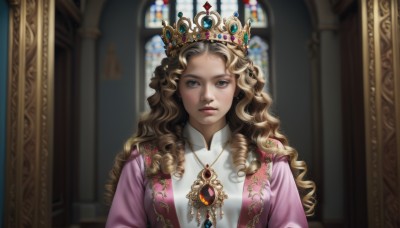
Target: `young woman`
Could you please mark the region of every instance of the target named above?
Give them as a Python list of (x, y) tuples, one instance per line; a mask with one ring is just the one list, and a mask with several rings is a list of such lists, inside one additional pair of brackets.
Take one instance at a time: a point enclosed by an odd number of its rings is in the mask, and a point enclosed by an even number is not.
[(260, 69), (245, 55), (250, 32), (250, 21), (243, 28), (236, 15), (225, 20), (222, 27), (219, 13), (207, 10), (196, 15), (194, 22), (199, 29), (193, 29), (188, 19), (179, 14), (180, 18), (174, 28), (164, 24), (163, 35), (167, 56), (156, 69), (150, 85), (155, 90), (155, 94), (149, 97), (150, 112), (142, 117), (138, 124), (138, 132), (125, 143), (124, 151), (117, 155), (114, 167), (110, 174), (112, 179), (107, 187), (112, 203), (107, 222), (107, 227), (277, 227), (307, 227), (306, 215), (312, 215), (315, 207), (315, 184), (311, 181), (302, 180), (307, 170), (304, 161), (297, 161), (298, 153), (289, 146), (286, 137), (279, 132), (279, 121), (269, 113), (271, 98), (263, 91), (264, 79)]

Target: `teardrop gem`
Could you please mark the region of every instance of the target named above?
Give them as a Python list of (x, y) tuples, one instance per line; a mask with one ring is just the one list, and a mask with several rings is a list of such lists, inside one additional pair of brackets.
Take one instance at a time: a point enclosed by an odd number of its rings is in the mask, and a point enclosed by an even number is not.
[(210, 205), (214, 202), (215, 198), (215, 191), (213, 187), (212, 187), (208, 184), (207, 184), (200, 190), (199, 197), (200, 201), (206, 206)]
[(171, 38), (171, 33), (168, 29), (166, 32), (166, 36), (169, 41)]
[(213, 25), (213, 21), (211, 16), (204, 16), (202, 20), (202, 27), (207, 30), (211, 29)]
[(187, 29), (187, 26), (185, 24), (181, 24), (179, 27), (179, 32), (183, 34), (186, 33)]
[(211, 221), (207, 218), (204, 223), (204, 227), (207, 228), (213, 227), (211, 226), (213, 225)]
[(210, 170), (206, 169), (205, 169), (203, 173), (205, 179), (209, 179), (211, 177), (211, 173)]
[(244, 41), (247, 45), (248, 41), (248, 33), (245, 33), (244, 36)]
[(235, 34), (238, 30), (238, 28), (237, 24), (232, 24), (230, 28), (231, 34)]

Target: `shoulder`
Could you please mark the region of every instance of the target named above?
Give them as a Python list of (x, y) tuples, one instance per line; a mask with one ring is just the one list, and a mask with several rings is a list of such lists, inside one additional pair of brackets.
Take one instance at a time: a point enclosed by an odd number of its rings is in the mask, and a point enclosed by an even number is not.
[(285, 149), (284, 145), (278, 140), (273, 138), (269, 138), (268, 141), (269, 142), (272, 149), (273, 153), (271, 153), (271, 159), (275, 166), (279, 165), (280, 166), (286, 166), (289, 160), (289, 156), (281, 153), (279, 152)]
[(258, 149), (258, 153), (263, 163), (267, 165), (269, 173), (271, 178), (281, 172), (285, 170), (290, 170), (290, 168), (288, 164), (289, 160), (289, 156), (282, 154), (281, 151), (285, 149), (284, 145), (279, 140), (272, 138), (268, 138), (267, 140), (268, 148), (271, 150), (265, 151)]
[(144, 169), (145, 164), (144, 163), (144, 158), (139, 151), (135, 148), (131, 151), (130, 155), (126, 161), (124, 167), (124, 169), (130, 169), (130, 170), (134, 169), (138, 169), (143, 171)]
[(139, 156), (143, 157), (145, 167), (149, 167), (151, 165), (153, 157), (153, 155), (157, 153), (158, 151), (157, 147), (149, 143), (148, 143), (138, 146), (139, 150), (136, 150), (138, 155)]
[(262, 150), (259, 148), (258, 150), (258, 154), (261, 156), (262, 160), (266, 160), (268, 162), (274, 162), (278, 160), (286, 159), (287, 161), (287, 156), (280, 154), (279, 151), (284, 149), (285, 148), (283, 144), (279, 140), (272, 138), (268, 138), (266, 142), (267, 146), (270, 150), (266, 151)]
[(150, 166), (152, 157), (157, 151), (157, 149), (149, 144), (146, 144), (142, 146), (134, 146), (131, 151), (129, 157), (127, 158), (124, 166), (128, 166), (132, 167), (137, 166), (141, 169), (145, 168), (149, 166)]
[(269, 147), (277, 149), (284, 149), (284, 145), (277, 139), (272, 138), (268, 138), (267, 141), (267, 145), (268, 143)]

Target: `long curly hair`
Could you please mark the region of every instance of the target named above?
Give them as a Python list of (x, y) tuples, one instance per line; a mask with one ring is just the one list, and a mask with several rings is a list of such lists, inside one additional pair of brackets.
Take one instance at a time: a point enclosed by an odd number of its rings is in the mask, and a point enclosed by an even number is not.
[[(114, 195), (123, 166), (130, 156), (133, 149), (143, 150), (145, 145), (151, 145), (157, 147), (158, 151), (153, 155), (151, 164), (146, 170), (146, 174), (150, 176), (161, 173), (179, 176), (184, 174), (184, 160), (185, 141), (183, 135), (183, 129), (188, 119), (188, 115), (177, 93), (178, 89), (178, 81), (185, 70), (191, 57), (205, 53), (211, 53), (221, 56), (224, 60), (228, 71), (235, 75), (239, 92), (226, 116), (227, 122), (232, 131), (231, 146), (234, 164), (239, 170), (238, 175), (255, 173), (260, 167), (261, 162), (256, 160), (246, 165), (247, 156), (258, 148), (267, 153), (273, 153), (279, 155), (287, 155), (289, 159), (289, 164), (301, 197), (302, 203), (307, 216), (313, 215), (316, 202), (315, 197), (316, 187), (314, 181), (304, 180), (307, 171), (307, 167), (304, 161), (298, 161), (298, 154), (296, 150), (288, 145), (288, 140), (279, 130), (280, 121), (269, 113), (273, 99), (263, 90), (265, 82), (263, 74), (259, 67), (254, 65), (250, 59), (241, 51), (230, 45), (217, 42), (204, 42), (195, 42), (183, 48), (178, 56), (164, 58), (156, 69), (149, 85), (156, 92), (147, 99), (151, 111), (142, 116), (138, 124), (138, 129), (135, 135), (128, 139), (124, 146), (124, 150), (117, 155), (113, 168), (110, 172), (110, 179), (106, 187), (106, 197), (110, 203)], [(269, 137), (278, 140), (285, 146), (279, 149), (271, 146), (268, 142)]]

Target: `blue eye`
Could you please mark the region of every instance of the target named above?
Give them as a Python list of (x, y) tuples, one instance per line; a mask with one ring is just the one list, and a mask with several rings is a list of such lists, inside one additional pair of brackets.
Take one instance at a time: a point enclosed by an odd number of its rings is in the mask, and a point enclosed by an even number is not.
[(226, 87), (230, 82), (225, 80), (221, 80), (217, 82), (216, 86), (219, 87)]
[(186, 86), (194, 88), (192, 87), (195, 87), (199, 85), (199, 84), (200, 83), (194, 80), (189, 80), (185, 82)]

